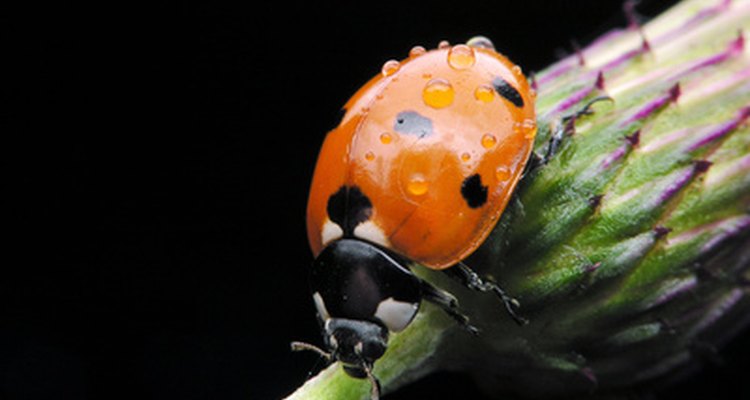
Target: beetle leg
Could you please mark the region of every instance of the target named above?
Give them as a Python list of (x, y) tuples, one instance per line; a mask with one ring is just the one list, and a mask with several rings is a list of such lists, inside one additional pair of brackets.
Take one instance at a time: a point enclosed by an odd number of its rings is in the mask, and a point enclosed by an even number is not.
[(379, 400), (381, 391), (380, 383), (378, 379), (373, 375), (371, 366), (365, 363), (363, 363), (362, 367), (366, 373), (367, 377), (371, 384), (371, 400)]
[(445, 271), (454, 275), (460, 280), (470, 289), (485, 292), (493, 292), (501, 299), (508, 313), (518, 325), (524, 325), (528, 323), (528, 320), (516, 314), (515, 309), (520, 307), (520, 303), (514, 298), (510, 296), (499, 286), (495, 283), (488, 280), (484, 280), (464, 263), (461, 262)]
[(555, 125), (549, 139), (545, 153), (538, 162), (538, 166), (546, 165), (558, 151), (565, 137), (573, 133), (576, 120), (581, 117), (593, 114), (594, 112), (591, 108), (593, 104), (602, 101), (614, 101), (610, 96), (598, 96), (588, 102), (578, 111), (572, 114), (562, 117), (560, 122)]
[(371, 384), (371, 395), (370, 400), (379, 400), (380, 398), (381, 388), (379, 380), (374, 375), (372, 371), (372, 363), (365, 360), (362, 354), (362, 342), (358, 342), (358, 346), (355, 346), (355, 353), (360, 357), (360, 363), (357, 367), (363, 372), (364, 372)]
[(452, 294), (436, 287), (421, 279), (422, 289), (423, 300), (424, 299), (438, 306), (447, 314), (451, 317), (462, 327), (474, 335), (478, 335), (478, 329), (470, 324), (469, 323), (469, 319), (466, 315), (462, 313), (458, 306), (458, 301)]

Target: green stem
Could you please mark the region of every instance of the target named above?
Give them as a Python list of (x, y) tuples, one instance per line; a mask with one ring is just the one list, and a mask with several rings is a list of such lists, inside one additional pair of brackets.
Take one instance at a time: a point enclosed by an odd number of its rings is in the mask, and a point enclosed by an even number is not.
[[(386, 393), (442, 368), (471, 372), (487, 390), (497, 393), (513, 390), (529, 395), (588, 393), (596, 388), (609, 390), (636, 385), (688, 369), (693, 349), (726, 342), (726, 332), (737, 332), (748, 320), (750, 304), (750, 138), (750, 57), (743, 33), (750, 31), (750, 0), (685, 0), (639, 29), (616, 30), (537, 75), (538, 153), (555, 125), (591, 99), (605, 95), (615, 101), (594, 104), (594, 114), (572, 124), (569, 137), (551, 162), (524, 180), (493, 233), (477, 252), (482, 261), (469, 261), (481, 274), (493, 277), (524, 306), (519, 311), (532, 322), (523, 328), (515, 325), (494, 296), (470, 291), (439, 273), (415, 266), (413, 270), (422, 278), (454, 294), (481, 334), (477, 338), (467, 333), (435, 307), (427, 303), (407, 329), (391, 337), (388, 350), (373, 369)], [(304, 384), (289, 399), (368, 399), (370, 382), (350, 377), (335, 363)]]

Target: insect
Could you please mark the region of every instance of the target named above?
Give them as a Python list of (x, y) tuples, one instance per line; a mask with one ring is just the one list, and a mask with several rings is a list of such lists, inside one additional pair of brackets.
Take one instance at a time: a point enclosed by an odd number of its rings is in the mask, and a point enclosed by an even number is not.
[(534, 94), (520, 68), (495, 51), (489, 39), (478, 37), (458, 46), (441, 45), (436, 49), (413, 48), (407, 60), (385, 62), (381, 72), (364, 86), (345, 104), (345, 114), (338, 127), (328, 133), (321, 149), (312, 182), (307, 210), (307, 234), (315, 258), (311, 272), (311, 289), (323, 333), (326, 350), (305, 343), (293, 342), (293, 350), (314, 350), (330, 361), (340, 361), (348, 375), (372, 381), (372, 398), (378, 398), (379, 385), (371, 370), (374, 364), (386, 351), (389, 333), (403, 331), (417, 314), (422, 299), (436, 304), (468, 331), (478, 333), (458, 307), (456, 297), (416, 276), (409, 270), (414, 264), (449, 272), (474, 289), (498, 294), (511, 316), (520, 322), (513, 309), (519, 304), (493, 282), (484, 280), (462, 262), (481, 245), (497, 223), (528, 163), (536, 133)]

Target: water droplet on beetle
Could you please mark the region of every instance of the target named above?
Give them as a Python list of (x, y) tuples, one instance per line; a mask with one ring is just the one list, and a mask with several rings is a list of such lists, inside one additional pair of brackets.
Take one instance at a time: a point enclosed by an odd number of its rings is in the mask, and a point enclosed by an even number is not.
[(450, 43), (446, 40), (441, 40), (438, 45), (438, 49), (447, 49), (449, 46), (450, 48)]
[(437, 109), (446, 107), (453, 102), (455, 94), (454, 90), (451, 84), (446, 80), (437, 78), (439, 79), (433, 79), (428, 82), (423, 89), (422, 97), (425, 104), (429, 106)]
[(466, 162), (470, 161), (471, 157), (470, 153), (466, 152), (465, 152), (461, 154), (461, 160), (465, 162)]
[(497, 168), (495, 172), (496, 178), (499, 182), (503, 182), (508, 180), (511, 176), (511, 172), (508, 166), (502, 165), (498, 167)]
[(387, 77), (392, 75), (398, 71), (400, 67), (400, 65), (399, 61), (395, 60), (387, 60), (382, 67), (381, 71), (382, 75)]
[(481, 143), (484, 148), (489, 149), (495, 146), (497, 142), (497, 138), (493, 135), (488, 133), (484, 135), (483, 135), (481, 139)]
[(409, 56), (412, 57), (417, 57), (426, 53), (426, 49), (424, 47), (420, 46), (416, 45), (418, 46), (413, 46), (409, 52)]
[(411, 195), (418, 196), (424, 195), (429, 189), (429, 184), (423, 175), (417, 173), (412, 175), (407, 185), (407, 190)]
[(475, 62), (475, 56), (473, 48), (463, 44), (458, 44), (460, 45), (453, 46), (449, 51), (447, 56), (449, 65), (453, 68), (459, 70), (467, 69), (473, 66)]
[(389, 132), (385, 132), (380, 135), (380, 139), (381, 143), (386, 144), (388, 144), (392, 142), (392, 136)]
[(514, 65), (511, 69), (514, 75), (517, 76), (523, 76), (522, 68), (518, 65)]
[(476, 36), (467, 41), (467, 45), (471, 47), (477, 48), (481, 48), (495, 50), (494, 44), (487, 37), (481, 36)]
[(374, 153), (371, 151), (369, 151), (365, 153), (365, 159), (368, 161), (373, 161), (375, 157)]
[(474, 95), (476, 99), (482, 102), (487, 103), (491, 102), (494, 98), (495, 92), (493, 88), (487, 85), (479, 85), (475, 90)]
[(536, 121), (535, 121), (531, 119), (525, 119), (522, 123), (521, 125), (526, 139), (530, 139), (534, 137), (536, 133), (537, 128)]

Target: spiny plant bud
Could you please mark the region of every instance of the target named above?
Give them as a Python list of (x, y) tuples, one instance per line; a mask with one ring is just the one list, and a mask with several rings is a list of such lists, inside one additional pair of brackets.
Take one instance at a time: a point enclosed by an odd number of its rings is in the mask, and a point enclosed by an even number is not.
[[(494, 298), (467, 290), (435, 271), (413, 268), (420, 277), (454, 293), (480, 333), (476, 337), (468, 335), (432, 306), (425, 306), (408, 329), (392, 336), (389, 349), (373, 370), (386, 393), (439, 369), (467, 371), (491, 394), (513, 393), (529, 396), (567, 396), (601, 392), (610, 393), (665, 381), (689, 371), (708, 349), (720, 347), (750, 321), (750, 79), (750, 53), (745, 43), (750, 20), (750, 1), (686, 0), (641, 27), (628, 2), (630, 26), (608, 33), (532, 77), (531, 84), (536, 91), (537, 135), (534, 152), (542, 159), (551, 137), (561, 128), (565, 135), (560, 147), (548, 163), (525, 176), (493, 232), (465, 264), (493, 279), (521, 303), (518, 313), (530, 323), (519, 328)], [(349, 379), (334, 365), (315, 377), (289, 398), (366, 398), (371, 390), (366, 382)]]

